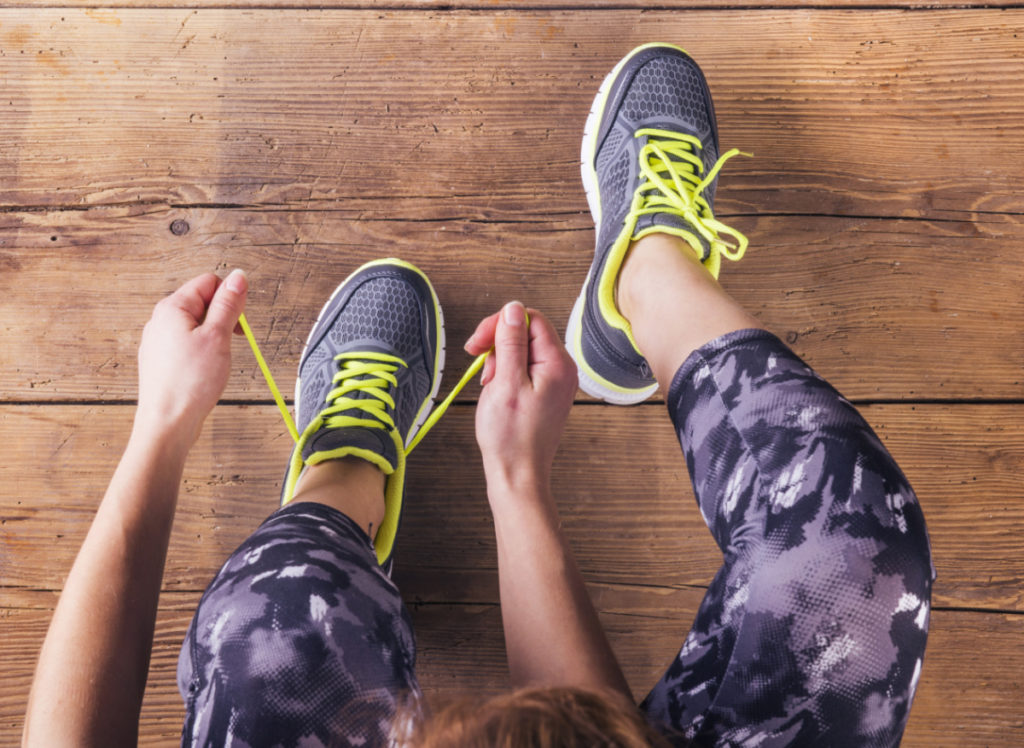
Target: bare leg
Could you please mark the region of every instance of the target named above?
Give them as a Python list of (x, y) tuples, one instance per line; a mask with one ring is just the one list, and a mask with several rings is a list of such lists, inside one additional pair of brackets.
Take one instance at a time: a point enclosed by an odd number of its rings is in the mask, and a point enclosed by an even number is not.
[(385, 475), (374, 465), (355, 456), (327, 461), (307, 468), (299, 479), (293, 502), (314, 502), (324, 504), (338, 510), (354, 521), (372, 539), (384, 516), (385, 510), (384, 490), (385, 486)]
[(631, 324), (634, 336), (660, 385), (667, 390), (675, 374), (692, 351), (724, 334), (737, 330), (764, 327), (726, 293), (705, 268), (698, 262), (691, 249), (680, 238), (667, 234), (652, 234), (634, 242), (626, 257), (618, 282), (618, 304), (624, 316)]

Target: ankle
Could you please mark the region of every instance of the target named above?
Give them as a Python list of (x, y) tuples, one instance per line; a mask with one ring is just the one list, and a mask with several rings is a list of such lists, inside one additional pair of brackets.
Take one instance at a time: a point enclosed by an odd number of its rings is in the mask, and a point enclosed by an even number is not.
[(345, 457), (340, 459), (330, 460), (305, 468), (296, 487), (293, 502), (313, 502), (325, 504), (340, 511), (358, 524), (372, 539), (384, 516), (385, 510), (384, 492), (387, 478), (374, 464), (357, 457)]
[(631, 325), (642, 324), (645, 304), (651, 297), (652, 288), (671, 266), (690, 266), (701, 276), (711, 277), (697, 259), (690, 247), (678, 237), (663, 233), (654, 233), (632, 242), (627, 250), (617, 281), (616, 302), (621, 313)]
[(619, 309), (631, 325), (634, 339), (661, 386), (667, 387), (682, 364), (692, 351), (722, 335), (736, 330), (761, 326), (759, 322), (748, 314), (724, 291), (711, 274), (699, 261), (690, 246), (677, 237), (666, 234), (651, 234), (633, 243), (620, 270), (617, 292)]

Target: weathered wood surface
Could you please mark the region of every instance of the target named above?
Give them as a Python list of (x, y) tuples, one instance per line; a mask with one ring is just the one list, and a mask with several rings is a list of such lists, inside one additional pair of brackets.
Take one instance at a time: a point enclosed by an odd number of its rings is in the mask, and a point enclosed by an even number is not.
[[(898, 400), (863, 409), (916, 487), (928, 519), (938, 573), (928, 657), (905, 745), (1015, 746), (1024, 743), (1020, 673), (1024, 670), (1024, 497), (1022, 237), (1024, 11), (1015, 0), (907, 0), (880, 11), (872, 0), (769, 0), (753, 9), (725, 0), (662, 0), (522, 0), (512, 8), (496, 0), (347, 0), (335, 10), (300, 10), (305, 0), (281, 0), (265, 11), (244, 0), (201, 0), (95, 9), (88, 0), (27, 2), (0, 10), (0, 358), (0, 556), (0, 745), (16, 744), (34, 662), (60, 588), (124, 444), (132, 412), (138, 334), (155, 300), (195, 273), (245, 266), (254, 286), (248, 315), (286, 392), (301, 345), (323, 299), (359, 262), (396, 253), (427, 269), (447, 307), (450, 384), (468, 360), (456, 351), (479, 318), (515, 296), (548, 312), (561, 329), (588, 267), (592, 233), (576, 165), (581, 126), (599, 81), (624, 51), (652, 38), (680, 42), (702, 63), (715, 95), (722, 142), (757, 154), (730, 162), (721, 179), (717, 213), (753, 238), (748, 259), (722, 274), (726, 287), (848, 396), (861, 401)], [(588, 403), (574, 409), (556, 472), (564, 523), (631, 684), (641, 696), (672, 658), (720, 559), (697, 513), (672, 430), (658, 404), (623, 410)], [(396, 575), (417, 622), (421, 680), (430, 694), (495, 691), (506, 683), (492, 532), (472, 429), (473, 387), (414, 456)], [(182, 714), (173, 680), (179, 643), (203, 587), (226, 556), (275, 504), (289, 439), (241, 339), (231, 384), (188, 464), (165, 580), (141, 744), (176, 743)], [(175, 219), (189, 223), (184, 235), (168, 231)]]
[[(1024, 694), (1019, 675), (1024, 669), (1024, 617), (939, 610), (932, 613), (931, 632), (921, 683), (903, 746), (1018, 746), (1024, 737), (1024, 724), (1019, 707)], [(418, 643), (418, 674), (429, 697), (494, 693), (507, 685), (499, 608), (490, 603), (471, 605), (411, 605)], [(699, 590), (618, 589), (613, 586), (591, 584), (590, 589), (634, 693), (639, 699), (656, 682), (678, 649), (700, 601)], [(5, 636), (0, 638), (0, 658), (5, 664), (5, 677), (0, 683), (0, 744), (15, 745), (19, 737), (30, 675), (57, 596), (46, 592), (23, 592), (0, 603)], [(175, 680), (178, 651), (200, 593), (167, 592), (162, 596), (147, 694), (143, 708), (140, 745), (171, 745), (180, 734), (183, 711)]]
[[(342, 205), (330, 210), (217, 210), (141, 206), (80, 211), (0, 213), (0, 363), (0, 401), (128, 400), (135, 398), (137, 342), (155, 301), (197, 273), (240, 266), (248, 269), (252, 286), (248, 315), (273, 372), (286, 393), (291, 391), (299, 354), (323, 301), (354, 268), (368, 259), (397, 254), (420, 265), (431, 276), (445, 310), (449, 344), (448, 383), (454, 383), (468, 360), (459, 349), (480, 319), (514, 297), (545, 311), (562, 331), (592, 258), (593, 229), (588, 215), (576, 214), (525, 222), (368, 220)], [(1024, 268), (1018, 260), (1024, 241), (1024, 227), (1015, 224), (854, 218), (745, 216), (733, 221), (753, 239), (746, 259), (723, 269), (723, 285), (848, 397), (860, 400), (940, 398), (1005, 399), (1023, 397)], [(227, 398), (266, 401), (270, 395), (243, 340), (239, 339)], [(189, 232), (177, 237), (168, 228), (177, 220), (188, 222)]]
[[(658, 0), (654, 2), (639, 0), (331, 0), (311, 5), (316, 9), (393, 11), (523, 11), (553, 9), (561, 11), (600, 13), (631, 9), (650, 11), (706, 9), (712, 8), (720, 12), (747, 12), (750, 7), (784, 9), (826, 8), (875, 9), (879, 8), (920, 10), (1019, 7), (1017, 0), (802, 0), (798, 3), (793, 0), (763, 0), (753, 5), (735, 0)], [(311, 3), (307, 0), (159, 0), (153, 2), (142, 0), (124, 0), (97, 8), (94, 0), (21, 0), (18, 7), (41, 8), (81, 8), (90, 10), (91, 17), (115, 24), (119, 16), (109, 11), (123, 11), (131, 9), (229, 9), (246, 10), (277, 9), (310, 9)]]
[[(708, 584), (721, 559), (700, 518), (673, 431), (660, 405), (624, 409), (584, 404), (574, 409), (556, 466), (555, 485), (565, 528), (590, 580), (609, 584), (699, 587)], [(1024, 438), (1019, 429), (1024, 405), (958, 406), (889, 405), (866, 408), (865, 414), (895, 455), (918, 493), (928, 519), (938, 576), (934, 605), (1024, 612), (1024, 555), (1018, 552), (1024, 529)], [(0, 577), (7, 588), (59, 590), (117, 460), (128, 431), (131, 407), (28, 406), (0, 408), (0, 443), (7, 446), (0, 467)], [(411, 458), (407, 503), (395, 574), (408, 599), (435, 604), (484, 602), (496, 599), (494, 539), (474, 437), (472, 408), (456, 406)], [(273, 406), (222, 406), (216, 410), (188, 463), (165, 574), (165, 588), (180, 591), (201, 591), (230, 552), (277, 506), (280, 479), (289, 451), (289, 438)]]
[(3, 137), (0, 141), (0, 206), (83, 206), (116, 203), (288, 205), (305, 208), (349, 202), (373, 215), (431, 220), (557, 217), (585, 211), (576, 168), (580, 131), (598, 83), (618, 58), (635, 44), (657, 38), (682, 42), (703, 65), (712, 84), (723, 144), (755, 152), (757, 158), (732, 161), (719, 212), (897, 216), (1013, 222), (1024, 210), (1019, 186), (1024, 180), (1024, 104), (1018, 74), (1024, 52), (1024, 10), (768, 10), (661, 12), (502, 11), (472, 12), (131, 9), (93, 10), (20, 8), (0, 11), (0, 64), (4, 76)]

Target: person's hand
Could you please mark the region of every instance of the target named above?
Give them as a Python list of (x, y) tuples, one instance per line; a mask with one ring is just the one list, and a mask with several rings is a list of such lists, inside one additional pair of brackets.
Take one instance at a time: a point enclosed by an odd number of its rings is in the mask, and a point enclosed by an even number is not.
[(470, 354), (479, 355), (494, 345), (494, 352), (486, 361), (482, 376), (483, 388), (476, 411), (476, 433), (490, 489), (496, 481), (505, 487), (532, 487), (549, 481), (551, 467), (577, 387), (576, 367), (549, 321), (538, 311), (530, 309), (528, 324), (524, 306), (518, 302), (510, 302), (499, 312), (483, 320), (464, 347)]
[(182, 438), (186, 447), (190, 447), (198, 437), (203, 422), (218, 400), (226, 385), (230, 369), (232, 333), (244, 308), (248, 285), (243, 271), (235, 270), (223, 281), (212, 273), (194, 278), (157, 304), (144, 330), (139, 350), (139, 395), (136, 426), (149, 432), (173, 433)]

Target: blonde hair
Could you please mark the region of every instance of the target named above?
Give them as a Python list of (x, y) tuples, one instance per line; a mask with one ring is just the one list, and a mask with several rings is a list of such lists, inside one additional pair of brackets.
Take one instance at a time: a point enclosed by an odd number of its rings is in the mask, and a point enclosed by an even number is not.
[(669, 742), (648, 724), (636, 706), (620, 695), (567, 687), (523, 689), (485, 699), (467, 698), (447, 703), (418, 725), (408, 741), (398, 741), (399, 745), (421, 748), (658, 748), (670, 746)]

